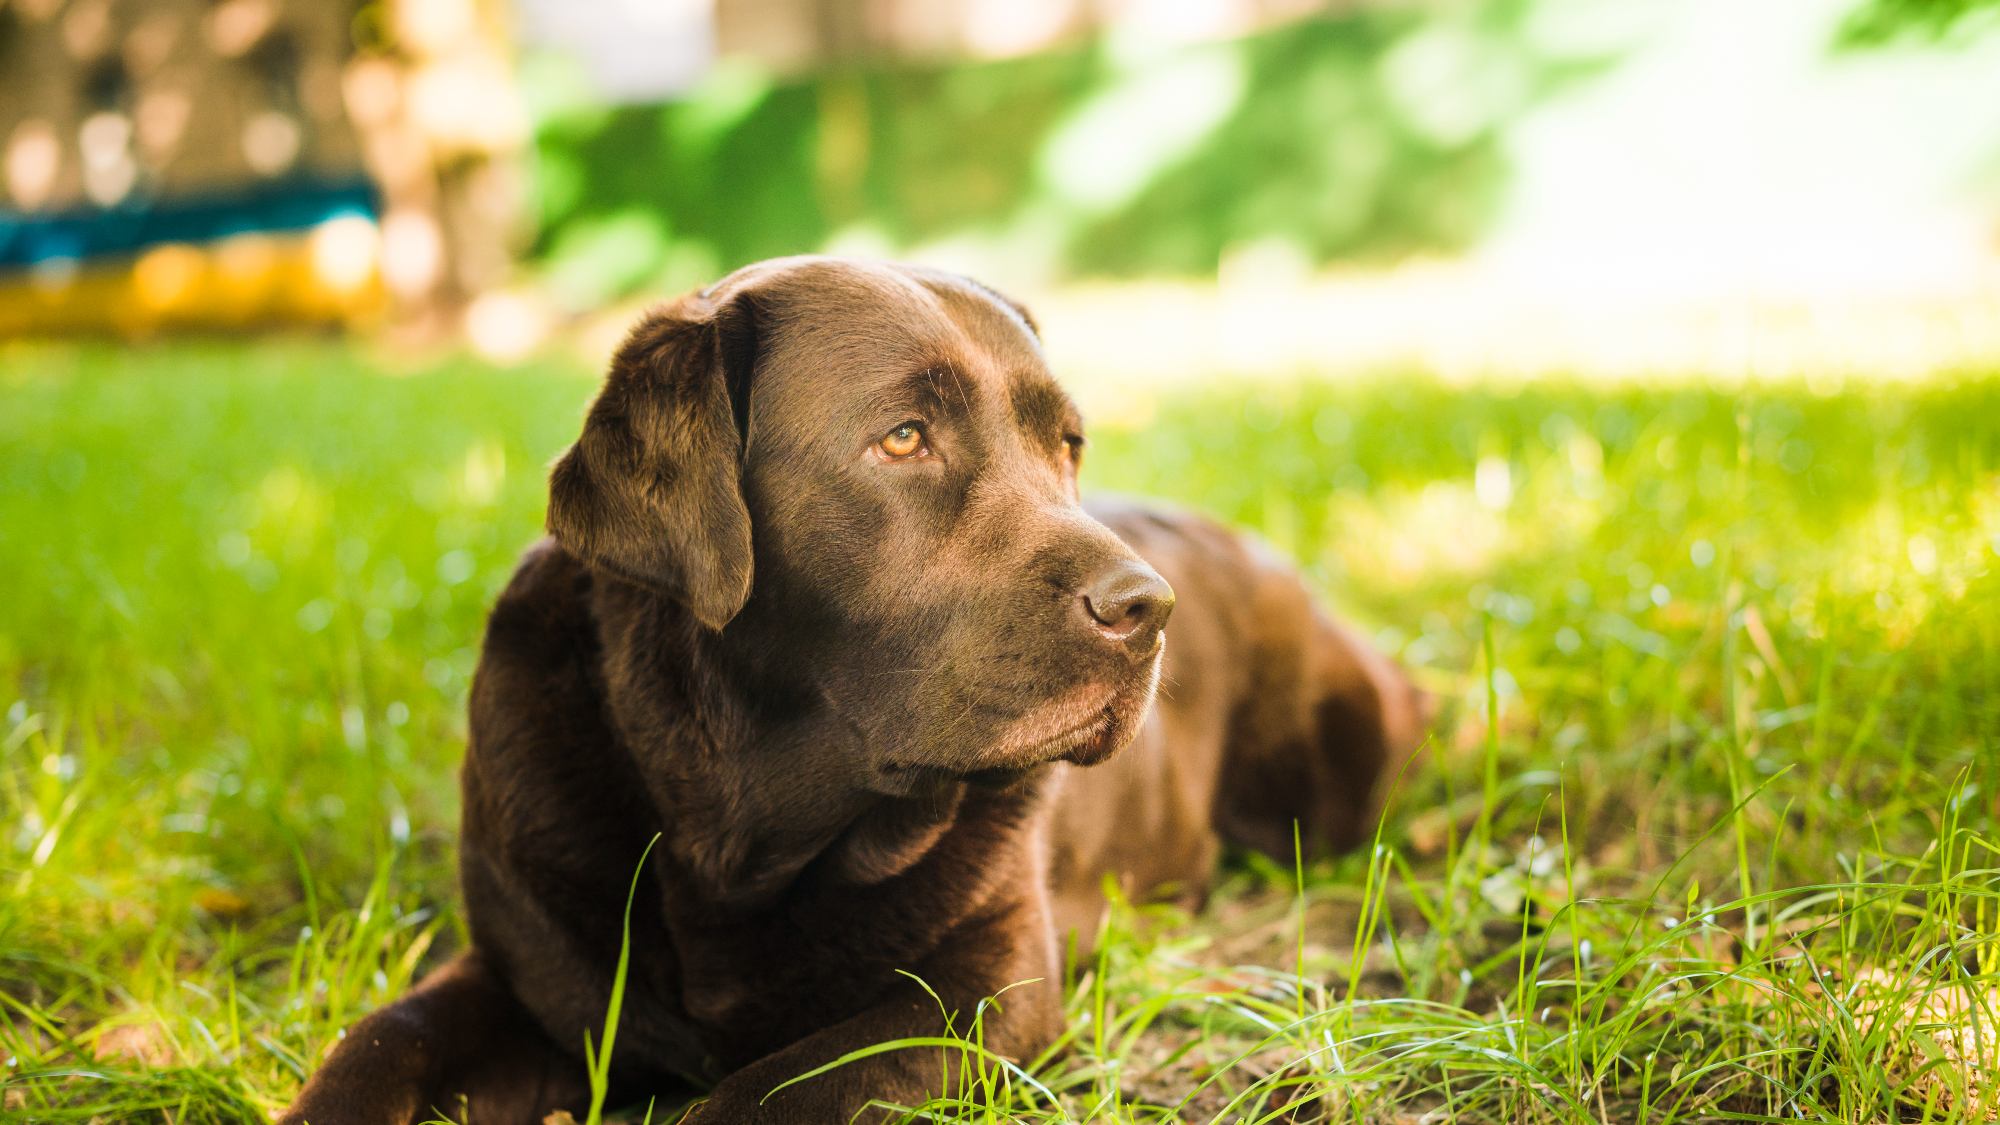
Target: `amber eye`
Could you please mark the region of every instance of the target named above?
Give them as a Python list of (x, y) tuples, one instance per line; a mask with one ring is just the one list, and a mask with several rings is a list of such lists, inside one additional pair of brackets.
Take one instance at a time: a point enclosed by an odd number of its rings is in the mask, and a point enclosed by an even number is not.
[(898, 459), (912, 457), (923, 449), (923, 432), (915, 423), (906, 423), (894, 429), (878, 443), (885, 456)]

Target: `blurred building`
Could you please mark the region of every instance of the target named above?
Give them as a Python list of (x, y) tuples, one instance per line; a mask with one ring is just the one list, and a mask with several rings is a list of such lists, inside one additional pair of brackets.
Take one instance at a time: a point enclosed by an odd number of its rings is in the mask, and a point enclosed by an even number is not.
[(0, 336), (34, 332), (108, 330), (129, 334), (176, 326), (230, 326), (272, 321), (349, 321), (387, 314), (398, 323), (427, 325), (449, 316), (467, 295), (504, 282), (515, 191), (501, 159), (526, 133), (511, 84), (503, 23), (468, 0), (402, 0), (358, 6), (345, 0), (6, 0), (0, 4)]

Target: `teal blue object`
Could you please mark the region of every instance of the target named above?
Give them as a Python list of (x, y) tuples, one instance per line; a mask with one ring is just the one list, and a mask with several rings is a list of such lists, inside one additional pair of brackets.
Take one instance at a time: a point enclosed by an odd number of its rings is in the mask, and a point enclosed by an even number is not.
[(132, 253), (152, 245), (177, 242), (202, 243), (242, 233), (300, 230), (349, 213), (373, 218), (380, 212), (375, 188), (359, 177), (335, 180), (291, 180), (246, 191), (169, 200), (132, 199), (107, 209), (79, 209), (42, 216), (0, 210), (0, 268), (31, 266), (43, 262)]

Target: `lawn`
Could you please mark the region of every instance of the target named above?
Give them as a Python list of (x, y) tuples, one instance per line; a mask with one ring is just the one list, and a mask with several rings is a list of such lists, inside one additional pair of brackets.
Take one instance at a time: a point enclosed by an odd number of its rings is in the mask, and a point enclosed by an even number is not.
[[(1094, 432), (1085, 486), (1163, 496), (1260, 531), (1441, 699), (1437, 737), (1393, 796), (1375, 848), (1297, 868), (1288, 857), (1229, 856), (1211, 909), (1194, 920), (1141, 904), (1114, 912), (1101, 956), (1072, 968), (1072, 1041), (1026, 1076), (988, 1066), (985, 1101), (932, 1112), (978, 1119), (1477, 1121), (1988, 1120), (2000, 1109), (2000, 378), (1973, 375), (1817, 396), (1798, 384), (1715, 390), (1699, 379), (1611, 389), (1564, 381), (1466, 389), (1397, 371), (1366, 380), (1210, 387), (1158, 396), (1145, 424)], [(496, 371), (458, 360), (414, 365), (334, 341), (0, 348), (0, 1032), (6, 1117), (39, 1121), (250, 1122), (285, 1103), (337, 1031), (463, 943), (451, 865), (466, 692), (485, 609), (541, 523), (544, 465), (574, 434), (593, 382), (571, 365)]]

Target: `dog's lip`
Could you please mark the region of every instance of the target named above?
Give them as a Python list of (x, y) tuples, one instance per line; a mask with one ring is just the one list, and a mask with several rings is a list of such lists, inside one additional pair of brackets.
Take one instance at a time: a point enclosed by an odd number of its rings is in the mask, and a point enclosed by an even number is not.
[(1125, 740), (1119, 735), (1130, 728), (1136, 703), (1151, 696), (1151, 680), (1137, 686), (1091, 681), (1075, 685), (1025, 711), (974, 702), (971, 709), (991, 717), (998, 727), (984, 752), (972, 761), (951, 762), (917, 759), (885, 760), (877, 768), (884, 774), (893, 775), (922, 770), (940, 770), (961, 776), (991, 772), (1026, 769), (1060, 760), (1088, 766), (1104, 759)]
[[(1027, 745), (1009, 747), (970, 767), (966, 772), (972, 774), (1012, 771), (1060, 760), (1078, 761), (1078, 753), (1109, 732), (1116, 723), (1115, 693), (1113, 699), (1071, 727)], [(884, 765), (885, 772), (894, 774), (921, 767), (909, 762), (889, 762)], [(1100, 755), (1088, 755), (1093, 761)]]
[(1025, 756), (1036, 758), (1057, 758), (1063, 756), (1053, 752), (1059, 749), (1073, 752), (1115, 721), (1112, 706), (1107, 703), (1103, 708), (1081, 723), (1030, 748)]
[(993, 757), (1000, 761), (1045, 760), (1059, 755), (1058, 751), (1085, 740), (1091, 732), (1109, 719), (1111, 706), (1119, 694), (1114, 684), (1084, 683), (1016, 716), (1005, 725), (993, 749)]

